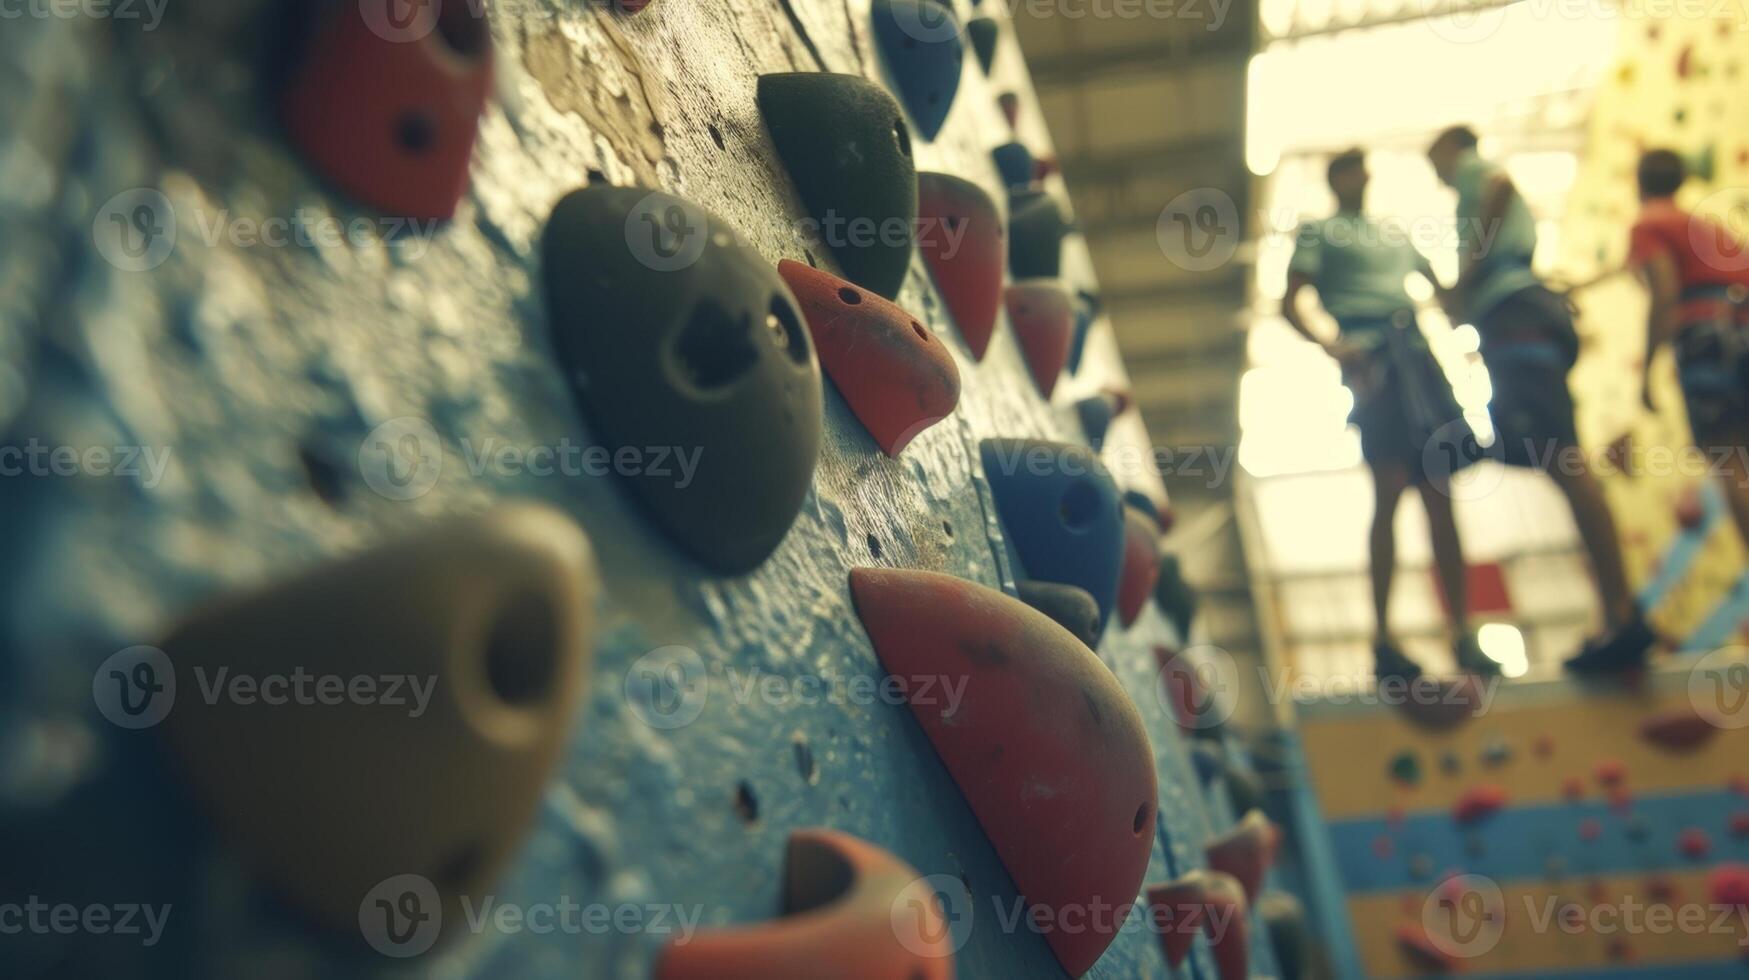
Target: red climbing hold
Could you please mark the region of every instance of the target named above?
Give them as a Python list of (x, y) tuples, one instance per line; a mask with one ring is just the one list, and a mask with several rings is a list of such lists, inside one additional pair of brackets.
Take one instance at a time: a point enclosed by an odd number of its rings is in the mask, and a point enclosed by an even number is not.
[(1749, 811), (1739, 810), (1732, 815), (1729, 826), (1731, 834), (1735, 837), (1749, 837)]
[(776, 976), (827, 976), (875, 980), (897, 977), (949, 980), (954, 976), (952, 937), (936, 896), (916, 870), (884, 850), (849, 834), (824, 829), (799, 830), (790, 835), (783, 878), (783, 918), (765, 924), (703, 932), (670, 942), (660, 954), (652, 974), (658, 980), (746, 980)]
[(414, 14), (405, 24), (384, 14), (388, 5), (351, 3), (315, 5), (325, 12), (279, 100), (280, 115), (291, 141), (315, 170), (340, 190), (373, 209), (401, 218), (449, 219), (468, 185), (468, 170), (479, 123), (492, 86), (492, 40), (483, 5), (455, 0), (414, 5)]
[(1631, 810), (1634, 800), (1632, 793), (1625, 786), (1611, 786), (1606, 793), (1606, 799), (1611, 811), (1620, 814), (1624, 814)]
[(1457, 961), (1436, 943), (1420, 923), (1401, 923), (1395, 928), (1394, 936), (1397, 946), (1416, 969), (1431, 972), (1447, 972), (1456, 969)]
[(1716, 906), (1725, 907), (1749, 908), (1749, 865), (1735, 863), (1718, 866), (1708, 875), (1707, 884), (1710, 901)]
[(1042, 181), (1060, 172), (1060, 165), (1055, 157), (1045, 156), (1035, 157), (1034, 163), (1033, 176), (1034, 181)]
[[(1043, 614), (1002, 593), (952, 576), (922, 571), (856, 568), (849, 573), (854, 606), (886, 671), (909, 694), (911, 711), (963, 794), (1022, 895), (1052, 921), (1101, 904), (1132, 903), (1140, 888), (1153, 850), (1157, 786), (1153, 754), (1140, 715), (1110, 670), (1081, 641)], [(1086, 972), (1115, 938), (1118, 922), (1073, 931), (1055, 930), (1045, 936), (1062, 967), (1073, 976)], [(941, 682), (964, 690), (957, 706), (940, 696)]]
[(1674, 753), (1691, 752), (1703, 745), (1718, 733), (1718, 728), (1692, 710), (1685, 708), (1660, 713), (1647, 718), (1641, 723), (1639, 731), (1642, 739), (1659, 748)]
[(1548, 758), (1553, 754), (1554, 742), (1551, 736), (1545, 734), (1537, 736), (1533, 743), (1533, 752), (1539, 758)]
[(1649, 877), (1646, 882), (1646, 894), (1650, 900), (1663, 903), (1669, 903), (1679, 898), (1679, 890), (1674, 882), (1669, 876), (1660, 874)]
[(1492, 784), (1484, 784), (1465, 790), (1453, 805), (1452, 814), (1453, 820), (1460, 825), (1472, 825), (1493, 814), (1506, 805), (1508, 798), (1506, 791), (1500, 786)]
[(1677, 849), (1681, 855), (1692, 860), (1700, 860), (1705, 858), (1711, 853), (1711, 843), (1710, 836), (1700, 828), (1690, 827), (1681, 831), (1677, 839)]
[(1128, 411), (1133, 404), (1133, 400), (1129, 391), (1125, 389), (1107, 386), (1101, 389), (1101, 394), (1109, 397), (1112, 401), (1113, 415), (1121, 415)]
[(1601, 822), (1595, 818), (1586, 818), (1579, 823), (1578, 834), (1580, 840), (1588, 842), (1596, 841), (1601, 837), (1603, 829)]
[(1394, 856), (1395, 850), (1394, 840), (1390, 836), (1381, 834), (1375, 837), (1372, 842), (1372, 851), (1375, 857), (1381, 861), (1388, 860)]
[(1610, 759), (1597, 764), (1594, 769), (1594, 777), (1601, 786), (1612, 787), (1619, 785), (1625, 780), (1627, 772), (1625, 764), (1618, 760)]
[(1002, 295), (1002, 283), (1007, 264), (1007, 244), (1001, 216), (994, 201), (980, 187), (959, 177), (927, 172), (918, 174), (919, 251), (923, 254), (951, 315), (974, 360), (981, 361), (994, 331)]
[(1118, 593), (1118, 610), (1121, 623), (1126, 629), (1135, 622), (1155, 588), (1159, 571), (1160, 549), (1155, 522), (1133, 506), (1124, 506), (1125, 542)]
[(1031, 374), (1042, 394), (1049, 398), (1068, 358), (1074, 323), (1073, 305), (1067, 292), (1058, 280), (1027, 280), (1008, 287), (1005, 295), (1008, 314)]
[(1562, 783), (1562, 795), (1569, 801), (1575, 801), (1584, 797), (1585, 787), (1584, 781), (1579, 777), (1567, 777)]
[(1194, 870), (1166, 884), (1149, 886), (1146, 893), (1153, 926), (1160, 937), (1161, 944), (1169, 965), (1175, 968), (1181, 965), (1192, 945), (1197, 932), (1203, 928), (1207, 917), (1207, 872)]
[(1274, 861), (1279, 842), (1279, 831), (1261, 810), (1253, 809), (1246, 814), (1232, 830), (1211, 840), (1205, 847), (1205, 855), (1210, 868), (1233, 876), (1243, 887), (1247, 900), (1254, 900), (1261, 888), (1264, 875)]
[(1245, 980), (1249, 975), (1249, 901), (1241, 883), (1230, 874), (1214, 871), (1207, 874), (1204, 883), (1205, 909), (1204, 928), (1209, 940), (1219, 980)]
[(1684, 530), (1695, 530), (1703, 523), (1705, 516), (1705, 508), (1698, 487), (1689, 487), (1681, 493), (1675, 506), (1675, 515), (1678, 523)]
[(1004, 117), (1011, 128), (1017, 126), (1020, 104), (1018, 96), (1012, 92), (1003, 92), (998, 95), (997, 100)]
[(634, 14), (639, 12), (645, 8), (652, 0), (614, 0), (615, 5), (623, 11), (629, 14)]
[(803, 263), (783, 259), (777, 269), (799, 301), (822, 366), (857, 417), (889, 456), (896, 457), (918, 433), (949, 415), (957, 404), (961, 388), (958, 370), (946, 348), (909, 313), (879, 295)]

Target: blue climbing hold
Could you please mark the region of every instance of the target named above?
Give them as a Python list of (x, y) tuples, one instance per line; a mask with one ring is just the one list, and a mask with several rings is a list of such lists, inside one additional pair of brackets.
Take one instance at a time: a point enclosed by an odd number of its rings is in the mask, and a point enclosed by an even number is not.
[(1012, 187), (1030, 185), (1033, 179), (1034, 159), (1030, 150), (1024, 145), (1018, 142), (1009, 142), (996, 147), (992, 152), (992, 156), (1005, 185)]
[[(1116, 415), (1117, 402), (1115, 397), (1108, 392), (1078, 400), (1075, 405), (1086, 439), (1093, 448), (1098, 449), (1102, 447), (1105, 435), (1110, 424)], [(1149, 516), (1151, 521), (1156, 519), (1157, 510), (1150, 507)]]
[(1004, 530), (1013, 544), (1028, 578), (1076, 586), (1090, 594), (1098, 605), (1101, 630), (1115, 605), (1125, 540), (1124, 519), (1119, 490), (1109, 473), (1089, 448), (1040, 440), (1003, 438), (986, 440), (981, 445), (982, 462)]
[(964, 54), (960, 24), (950, 5), (939, 0), (874, 0), (872, 5), (873, 33), (888, 73), (905, 108), (923, 139), (933, 140), (946, 120), (960, 81)]

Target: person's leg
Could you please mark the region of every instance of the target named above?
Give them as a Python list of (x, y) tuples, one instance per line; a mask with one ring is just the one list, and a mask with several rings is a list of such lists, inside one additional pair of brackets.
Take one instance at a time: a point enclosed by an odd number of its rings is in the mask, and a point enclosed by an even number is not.
[(1469, 632), (1467, 597), (1467, 568), (1456, 526), (1452, 500), (1447, 489), (1423, 482), (1418, 488), (1428, 519), (1432, 552), (1443, 592), (1450, 610), (1451, 624), (1454, 635), (1463, 636)]
[(1602, 488), (1581, 451), (1576, 447), (1564, 447), (1556, 455), (1547, 471), (1567, 500), (1594, 573), (1608, 629), (1614, 632), (1639, 618), (1638, 608), (1628, 583), (1615, 523)]
[(1380, 644), (1392, 644), (1388, 618), (1389, 599), (1394, 577), (1396, 558), (1394, 534), (1394, 520), (1398, 502), (1411, 481), (1407, 467), (1401, 464), (1374, 464), (1372, 471), (1375, 493), (1375, 505), (1370, 534), (1370, 570), (1375, 616), (1375, 637)]

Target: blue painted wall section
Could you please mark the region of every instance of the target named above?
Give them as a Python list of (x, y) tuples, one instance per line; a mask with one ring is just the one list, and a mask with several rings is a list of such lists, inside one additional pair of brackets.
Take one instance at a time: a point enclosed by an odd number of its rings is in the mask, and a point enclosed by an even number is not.
[[(925, 874), (960, 883), (972, 918), (957, 959), (962, 977), (1058, 976), (1041, 937), (992, 927), (1017, 900), (1012, 883), (906, 707), (852, 693), (881, 675), (846, 591), (851, 566), (931, 568), (1013, 591), (1013, 574), (976, 448), (985, 437), (1078, 438), (1072, 401), (1124, 377), (1107, 344), (1091, 344), (1080, 376), (1040, 402), (1010, 332), (1000, 328), (982, 365), (966, 353), (920, 259), (913, 262), (898, 301), (953, 351), (965, 382), (959, 410), (889, 460), (828, 385), (821, 461), (797, 523), (766, 564), (745, 577), (711, 577), (675, 550), (611, 479), (477, 466), (496, 447), (559, 447), (592, 443), (548, 348), (537, 243), (552, 203), (590, 178), (666, 188), (727, 217), (769, 261), (831, 257), (791, 234), (802, 213), (759, 121), (752, 83), (762, 72), (827, 70), (877, 76), (866, 3), (660, 0), (633, 19), (592, 4), (538, 0), (494, 12), (499, 74), (460, 212), (432, 235), (332, 246), (249, 247), (202, 230), (302, 213), (308, 221), (373, 222), (374, 216), (332, 196), (290, 153), (262, 106), (261, 51), (273, 20), (271, 3), (172, 4), (160, 27), (24, 18), (0, 31), (0, 160), (0, 446), (143, 447), (169, 456), (159, 476), (0, 480), (0, 807), (0, 901), (33, 894), (64, 903), (168, 903), (168, 928), (151, 948), (120, 937), (0, 937), (0, 975), (402, 977), (409, 967), (309, 929), (262, 890), (192, 806), (153, 733), (107, 725), (92, 705), (92, 673), (117, 649), (155, 642), (190, 604), (287, 575), (446, 515), (521, 497), (544, 501), (573, 516), (593, 539), (605, 586), (590, 694), (532, 833), (494, 895), (500, 905), (596, 904), (638, 910), (650, 927), (573, 934), (485, 926), (413, 964), (417, 976), (547, 978), (645, 976), (664, 941), (649, 910), (675, 906), (698, 913), (700, 929), (770, 919), (779, 907), (784, 840), (795, 827), (832, 826), (880, 845)], [(1152, 608), (1129, 631), (1109, 630), (1101, 651), (1144, 715), (1157, 752), (1162, 797), (1150, 883), (1202, 865), (1201, 842), (1230, 818), (1200, 796), (1180, 735), (1160, 702), (1151, 647), (1177, 639)], [(969, 69), (949, 125), (917, 153), (919, 168), (961, 174), (1006, 201), (989, 149), (1008, 138), (991, 82)], [(148, 274), (106, 262), (91, 231), (117, 194), (153, 191), (180, 219), (175, 248)], [(441, 451), (428, 491), (402, 500), (371, 489), (371, 435), (410, 418), (428, 423)], [(1155, 937), (1137, 915), (1090, 974), (1109, 978), (1170, 976)], [(689, 673), (680, 711), (652, 702), (649, 672), (678, 662)], [(1205, 946), (1179, 976), (1213, 977)], [(1003, 88), (1024, 72), (1009, 58)], [(1272, 973), (1260, 946), (1253, 973)]]

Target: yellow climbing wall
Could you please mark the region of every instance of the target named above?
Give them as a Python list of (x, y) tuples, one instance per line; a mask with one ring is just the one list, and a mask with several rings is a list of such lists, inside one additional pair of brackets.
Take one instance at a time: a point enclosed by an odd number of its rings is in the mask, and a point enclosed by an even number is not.
[[(1749, 30), (1737, 5), (1720, 5), (1713, 16), (1654, 14), (1633, 3), (1624, 12), (1617, 62), (1598, 94), (1588, 140), (1559, 235), (1558, 276), (1570, 282), (1584, 282), (1624, 264), (1627, 235), (1639, 207), (1634, 172), (1641, 150), (1666, 146), (1686, 155), (1696, 173), (1679, 202), (1714, 217), (1742, 236), (1749, 232)], [(1696, 492), (1709, 460), (1677, 456), (1691, 441), (1668, 350), (1654, 360), (1653, 387), (1658, 413), (1646, 412), (1635, 392), (1644, 354), (1645, 294), (1634, 277), (1618, 276), (1577, 294), (1585, 351), (1572, 377), (1581, 439), (1594, 456), (1617, 464), (1604, 480), (1622, 532), (1630, 573), (1639, 585), (1655, 577), (1680, 530), (1676, 514), (1680, 501)], [(1666, 636), (1685, 638), (1720, 605), (1743, 569), (1743, 552), (1728, 520), (1714, 523), (1698, 558), (1651, 615)]]

